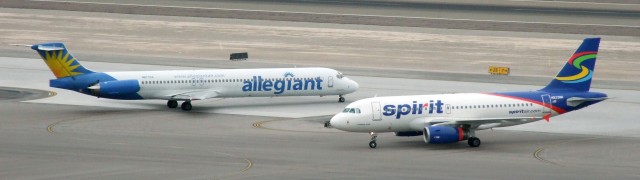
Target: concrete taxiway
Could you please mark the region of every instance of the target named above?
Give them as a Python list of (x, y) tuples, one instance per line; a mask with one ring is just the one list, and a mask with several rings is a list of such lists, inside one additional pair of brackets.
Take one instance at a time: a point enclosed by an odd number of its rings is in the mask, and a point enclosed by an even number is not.
[[(640, 167), (635, 162), (640, 156), (632, 152), (639, 147), (640, 127), (635, 121), (636, 117), (631, 112), (640, 107), (640, 92), (628, 90), (594, 89), (606, 93), (615, 98), (583, 110), (555, 118), (550, 123), (538, 122), (499, 130), (478, 132), (484, 143), (481, 148), (468, 148), (465, 143), (446, 145), (425, 145), (420, 137), (400, 138), (385, 133), (379, 138), (380, 148), (373, 150), (367, 147), (368, 135), (342, 132), (322, 127), (322, 123), (344, 107), (345, 103), (338, 103), (335, 97), (234, 98), (195, 102), (193, 112), (186, 113), (179, 110), (167, 109), (164, 101), (124, 101), (101, 99), (63, 90), (48, 88), (47, 81), (52, 75), (40, 59), (2, 58), (1, 76), (22, 75), (0, 81), (4, 85), (26, 89), (2, 89), (1, 112), (4, 125), (0, 127), (1, 156), (5, 162), (0, 171), (3, 177), (25, 179), (53, 178), (58, 179), (103, 179), (124, 178), (147, 179), (156, 178), (183, 179), (227, 179), (242, 178), (287, 179), (307, 178), (320, 179), (420, 178), (426, 176), (431, 178), (510, 179), (514, 177), (541, 178), (548, 177), (574, 179), (593, 178), (632, 178), (640, 176), (635, 170)], [(388, 95), (520, 90), (535, 89), (535, 86), (388, 78), (357, 76), (349, 76), (362, 84), (360, 92), (347, 96), (348, 102), (367, 97)], [(99, 71), (142, 69), (149, 70), (194, 68), (94, 62), (82, 61), (83, 65)], [(508, 173), (491, 173), (499, 170)]]
[[(608, 3), (520, 1), (449, 2), (443, 1), (307, 1), (285, 0), (269, 3), (254, 1), (97, 0), (92, 3), (8, 0), (0, 2), (1, 7), (26, 4), (30, 7), (0, 8), (0, 44), (27, 44), (63, 40), (84, 66), (96, 71), (323, 66), (338, 69), (360, 83), (361, 90), (347, 96), (347, 103), (338, 103), (336, 97), (231, 98), (196, 101), (192, 112), (166, 108), (164, 101), (120, 101), (96, 98), (64, 90), (48, 88), (48, 80), (54, 76), (32, 50), (24, 47), (0, 46), (0, 179), (639, 179), (640, 124), (636, 122), (640, 102), (637, 55), (640, 51), (640, 39), (632, 34), (637, 31), (637, 2), (621, 0)], [(323, 123), (347, 104), (358, 99), (376, 96), (445, 93), (534, 90), (547, 83), (583, 38), (591, 34), (583, 30), (596, 30), (608, 35), (603, 37), (593, 90), (609, 94), (611, 99), (582, 110), (544, 121), (519, 126), (477, 132), (483, 143), (481, 148), (470, 148), (464, 143), (444, 145), (426, 145), (420, 137), (398, 138), (389, 133), (380, 135), (377, 149), (368, 149), (368, 134), (349, 133), (322, 127)], [(185, 17), (191, 13), (236, 9), (230, 15), (246, 15), (243, 19), (208, 18), (220, 14), (200, 13), (208, 16)], [(512, 75), (499, 77), (485, 75), (488, 65), (511, 66)], [(230, 52), (249, 51), (250, 59), (245, 62), (229, 62), (226, 58)], [(370, 19), (343, 24), (334, 14), (352, 14), (349, 18), (370, 15)], [(385, 16), (407, 16), (396, 26), (360, 25), (387, 22)], [(430, 22), (408, 28), (406, 17), (418, 17)], [(307, 13), (300, 22), (286, 22), (292, 11)], [(535, 21), (544, 23), (529, 31), (522, 23), (501, 21)], [(279, 16), (263, 17), (282, 21), (263, 20), (261, 15), (284, 10)], [(78, 10), (83, 12), (42, 10), (43, 7)], [(184, 6), (196, 6), (202, 8), (184, 12)], [(115, 10), (129, 10), (123, 14), (103, 13)], [(149, 4), (144, 8), (121, 4)], [(461, 27), (454, 19), (466, 19)], [(439, 13), (449, 19), (435, 19)], [(451, 29), (432, 28), (444, 25)], [(598, 10), (590, 14), (583, 10)], [(161, 13), (176, 13), (166, 17)], [(574, 31), (574, 27), (589, 27)]]

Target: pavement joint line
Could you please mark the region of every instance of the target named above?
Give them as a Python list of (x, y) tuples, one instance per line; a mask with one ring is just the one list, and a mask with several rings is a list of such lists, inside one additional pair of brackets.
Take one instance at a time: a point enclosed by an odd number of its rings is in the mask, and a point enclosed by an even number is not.
[(246, 158), (245, 159), (246, 163), (247, 161), (247, 166), (242, 170), (241, 171), (241, 172), (245, 172), (252, 168), (253, 164), (251, 160)]
[(593, 137), (591, 138), (585, 138), (574, 140), (570, 140), (562, 141), (555, 143), (552, 144), (548, 146), (544, 146), (539, 148), (534, 151), (533, 156), (538, 160), (542, 162), (559, 166), (567, 166), (544, 158), (542, 155), (544, 151), (552, 147), (553, 147), (569, 143), (585, 141), (590, 141), (602, 138), (600, 137)]
[[(243, 173), (249, 170), (253, 167), (253, 163), (250, 159), (246, 158), (243, 158), (247, 164), (242, 170), (238, 173), (229, 175), (222, 178), (220, 179), (225, 179), (239, 174), (239, 173)], [(66, 120), (61, 120), (48, 125), (47, 128), (47, 130), (50, 134), (54, 134), (55, 133), (54, 128), (56, 125), (61, 123), (70, 121), (79, 120), (77, 119), (64, 119)], [(109, 144), (118, 145), (127, 145), (127, 143), (117, 142), (113, 142)], [(174, 146), (165, 146), (169, 148), (184, 149), (184, 147)], [(236, 157), (237, 156), (230, 154), (217, 152), (220, 154), (221, 154), (232, 157)], [(88, 140), (86, 139), (77, 139), (80, 140)]]
[(421, 17), (403, 16), (374, 15), (368, 14), (359, 14), (337, 13), (325, 13), (307, 12), (285, 11), (254, 10), (241, 9), (221, 8), (192, 7), (186, 6), (178, 6), (156, 5), (131, 4), (125, 3), (113, 3), (91, 2), (69, 1), (47, 0), (31, 0), (29, 1), (42, 2), (72, 3), (79, 4), (88, 4), (105, 5), (128, 6), (150, 7), (169, 8), (197, 9), (208, 10), (238, 11), (251, 12), (283, 13), (296, 14), (321, 15), (343, 16), (364, 17), (396, 18), (415, 19), (438, 20), (461, 21), (484, 22), (510, 23), (529, 24), (539, 24), (562, 25), (591, 26), (616, 27), (640, 28), (640, 26), (620, 25), (592, 24), (568, 23), (539, 22), (515, 21), (489, 20), (474, 19), (452, 18)]
[(526, 2), (545, 3), (554, 3), (573, 4), (584, 4), (603, 5), (608, 5), (627, 6), (636, 6), (640, 5), (640, 4), (619, 3), (614, 3), (596, 2), (584, 2), (578, 1), (574, 2), (570, 1), (565, 1), (547, 0), (509, 0), (507, 1), (518, 2)]
[(261, 129), (277, 131), (286, 132), (306, 133), (348, 133), (346, 132), (331, 132), (313, 131), (309, 131), (295, 130), (281, 129), (265, 127), (264, 128), (263, 124), (274, 122), (285, 121), (299, 120), (301, 118), (296, 118), (298, 119), (285, 119), (273, 120), (269, 120), (254, 122), (252, 125), (253, 127)]

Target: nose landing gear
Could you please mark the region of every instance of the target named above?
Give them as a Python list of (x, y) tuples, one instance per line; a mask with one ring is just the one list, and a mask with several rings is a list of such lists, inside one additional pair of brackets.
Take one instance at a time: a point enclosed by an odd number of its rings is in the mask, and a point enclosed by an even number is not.
[(369, 143), (369, 147), (372, 148), (372, 149), (377, 147), (376, 138), (377, 140), (377, 134), (374, 132), (370, 132), (371, 140)]
[(339, 95), (339, 102), (345, 102), (345, 97), (344, 99), (343, 95)]

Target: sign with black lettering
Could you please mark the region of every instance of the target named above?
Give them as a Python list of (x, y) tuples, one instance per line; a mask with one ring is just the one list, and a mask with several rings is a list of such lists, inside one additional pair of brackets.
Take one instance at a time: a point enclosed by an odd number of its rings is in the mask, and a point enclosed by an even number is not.
[(489, 70), (487, 71), (491, 74), (496, 75), (509, 75), (510, 73), (510, 68), (508, 67), (489, 66)]

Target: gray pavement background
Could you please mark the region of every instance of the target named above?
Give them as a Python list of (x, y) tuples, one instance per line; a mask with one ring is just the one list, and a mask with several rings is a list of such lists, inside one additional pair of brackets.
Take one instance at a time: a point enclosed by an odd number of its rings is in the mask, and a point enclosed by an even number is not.
[[(537, 88), (553, 76), (583, 38), (591, 34), (604, 35), (594, 82), (595, 90), (607, 93), (614, 98), (584, 110), (554, 118), (550, 123), (542, 122), (478, 133), (484, 142), (482, 148), (468, 148), (465, 143), (446, 145), (425, 145), (420, 137), (400, 138), (385, 133), (380, 137), (378, 150), (367, 148), (368, 135), (322, 128), (322, 122), (344, 106), (331, 97), (228, 99), (194, 103), (195, 112), (166, 111), (163, 101), (119, 101), (99, 99), (46, 87), (51, 74), (31, 50), (22, 47), (0, 46), (0, 86), (11, 86), (0, 91), (0, 179), (498, 179), (639, 179), (639, 127), (635, 120), (639, 103), (637, 60), (639, 49), (637, 1), (626, 0), (595, 3), (572, 1), (455, 1), (319, 1), (254, 1), (95, 0), (101, 3), (132, 3), (165, 6), (191, 6), (237, 10), (203, 10), (185, 11), (180, 8), (143, 8), (132, 6), (88, 4), (6, 0), (0, 2), (1, 7), (29, 6), (36, 9), (0, 8), (0, 44), (29, 44), (47, 41), (63, 41), (83, 64), (97, 70), (134, 70), (208, 68), (240, 68), (314, 66), (327, 66), (341, 70), (361, 83), (363, 89), (347, 97), (348, 101), (379, 95), (426, 94), (435, 93), (524, 90)], [(488, 65), (503, 65), (512, 67), (512, 76), (498, 77), (485, 75)], [(249, 51), (251, 60), (234, 64), (226, 60), (229, 52)], [(41, 10), (45, 7), (100, 12), (117, 10), (126, 14)], [(192, 13), (211, 18), (212, 12), (241, 19), (180, 17)], [(294, 16), (281, 10), (307, 12), (304, 16)], [(409, 27), (416, 17), (424, 23), (417, 27)], [(397, 26), (358, 25), (390, 22)], [(161, 13), (176, 13), (175, 16), (156, 16)], [(285, 21), (256, 20), (266, 18)], [(347, 13), (356, 15), (335, 17)], [(503, 22), (521, 21), (537, 23)], [(256, 10), (266, 12), (247, 13)]]

